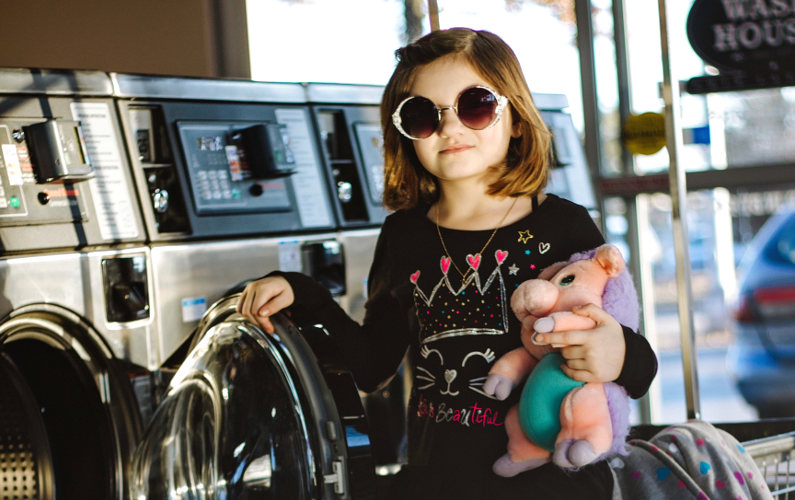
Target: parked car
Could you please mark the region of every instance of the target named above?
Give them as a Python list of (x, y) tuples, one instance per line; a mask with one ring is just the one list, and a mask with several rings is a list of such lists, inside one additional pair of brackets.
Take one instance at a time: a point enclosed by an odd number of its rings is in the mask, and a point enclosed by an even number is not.
[(795, 210), (790, 208), (771, 217), (763, 226), (749, 244), (737, 270), (740, 275), (738, 300), (734, 313), (734, 340), (729, 349), (728, 362), (730, 371), (736, 379), (737, 387), (747, 402), (758, 410), (760, 418), (772, 417), (795, 416)]

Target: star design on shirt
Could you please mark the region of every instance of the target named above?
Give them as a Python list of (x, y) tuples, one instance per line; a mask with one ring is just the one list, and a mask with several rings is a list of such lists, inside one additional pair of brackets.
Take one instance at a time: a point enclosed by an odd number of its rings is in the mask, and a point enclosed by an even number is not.
[(525, 243), (534, 237), (530, 232), (529, 230), (522, 230), (518, 231), (518, 235), (519, 233), (518, 241), (522, 243)]
[(513, 264), (508, 268), (510, 276), (511, 275), (517, 275), (519, 270), (519, 267), (515, 265), (517, 264)]

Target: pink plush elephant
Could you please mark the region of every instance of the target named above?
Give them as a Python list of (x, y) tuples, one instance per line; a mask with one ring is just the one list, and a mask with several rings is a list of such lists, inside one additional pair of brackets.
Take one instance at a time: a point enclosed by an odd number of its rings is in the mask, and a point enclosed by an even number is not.
[(523, 282), (512, 295), (511, 307), (522, 324), (521, 338), (523, 346), (507, 353), (494, 363), (483, 389), (501, 400), (507, 398), (513, 389), (526, 380), (519, 403), (508, 412), (505, 424), (509, 438), (507, 454), (495, 461), (494, 470), (498, 475), (509, 477), (551, 461), (563, 468), (574, 469), (602, 459), (611, 454), (622, 451), (629, 428), (629, 411), (628, 396), (623, 388), (614, 383), (583, 383), (570, 378), (559, 368), (565, 361), (554, 346), (536, 344), (533, 339), (537, 332), (587, 330), (596, 326), (592, 319), (571, 313), (572, 307), (590, 303), (600, 306), (624, 326), (637, 330), (639, 319), (639, 304), (633, 283), (619, 250), (611, 245), (603, 245), (591, 251), (573, 255), (569, 261), (555, 264), (543, 270), (538, 278)]

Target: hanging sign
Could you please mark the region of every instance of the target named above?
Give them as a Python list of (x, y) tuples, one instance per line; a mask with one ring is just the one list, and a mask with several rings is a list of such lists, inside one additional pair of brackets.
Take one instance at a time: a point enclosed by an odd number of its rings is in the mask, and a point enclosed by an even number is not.
[(627, 150), (633, 154), (650, 155), (654, 154), (661, 150), (666, 144), (666, 140), (665, 119), (662, 113), (646, 112), (645, 113), (629, 116), (626, 120), (622, 128), (622, 140)]
[(705, 62), (721, 71), (749, 73), (759, 72), (768, 73), (778, 73), (795, 69), (795, 0), (694, 0), (687, 21), (687, 35), (692, 48)]

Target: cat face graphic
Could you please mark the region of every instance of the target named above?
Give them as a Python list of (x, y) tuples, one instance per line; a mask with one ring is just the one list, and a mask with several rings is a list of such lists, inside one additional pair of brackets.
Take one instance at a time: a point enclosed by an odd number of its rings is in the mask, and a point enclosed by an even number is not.
[(438, 391), (441, 395), (454, 397), (461, 395), (462, 391), (472, 391), (493, 399), (493, 397), (483, 392), (482, 387), (486, 379), (488, 371), (497, 356), (490, 348), (486, 347), (482, 350), (474, 350), (450, 360), (451, 354), (447, 353), (447, 360), (439, 348), (425, 344), (420, 350), (420, 358), (416, 364), (415, 389), (423, 391)]

